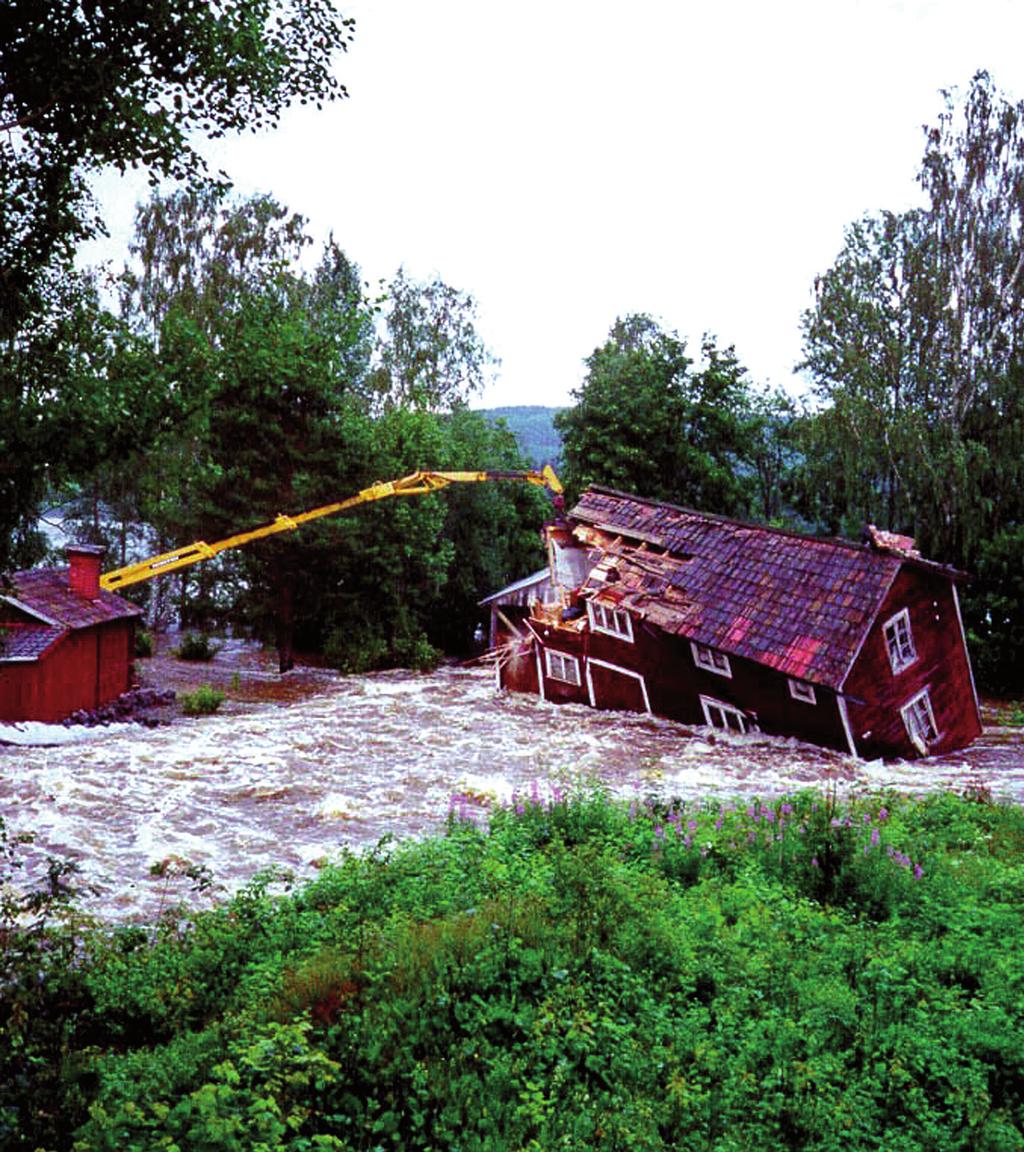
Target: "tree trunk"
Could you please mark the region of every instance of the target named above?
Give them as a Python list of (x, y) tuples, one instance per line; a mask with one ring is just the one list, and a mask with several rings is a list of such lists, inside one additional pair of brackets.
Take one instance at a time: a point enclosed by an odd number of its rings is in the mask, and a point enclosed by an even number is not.
[(276, 613), (276, 643), (279, 665), (279, 672), (284, 673), (294, 667), (294, 605), (292, 584), (285, 572), (277, 572), (275, 582), (275, 591), (277, 604)]

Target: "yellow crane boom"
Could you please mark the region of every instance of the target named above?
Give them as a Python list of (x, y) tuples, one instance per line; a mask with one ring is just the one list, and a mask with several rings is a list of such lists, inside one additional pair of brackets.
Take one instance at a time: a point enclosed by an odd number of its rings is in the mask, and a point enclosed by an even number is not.
[(557, 496), (563, 491), (560, 481), (549, 465), (540, 471), (418, 471), (397, 480), (376, 483), (345, 500), (321, 506), (292, 516), (280, 514), (272, 522), (212, 543), (198, 541), (127, 566), (102, 574), (100, 584), (103, 589), (112, 591), (174, 571), (213, 557), (219, 553), (275, 534), (296, 530), (311, 520), (340, 513), (362, 504), (396, 496), (429, 494), (456, 483), (510, 480), (524, 481), (547, 489)]

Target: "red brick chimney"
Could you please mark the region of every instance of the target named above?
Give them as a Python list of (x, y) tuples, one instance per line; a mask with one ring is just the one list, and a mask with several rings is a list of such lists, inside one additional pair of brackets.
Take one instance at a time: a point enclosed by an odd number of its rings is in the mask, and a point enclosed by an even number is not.
[(90, 545), (68, 545), (66, 551), (70, 564), (69, 584), (70, 590), (80, 597), (91, 600), (99, 599), (100, 587), (99, 583), (101, 563), (105, 550), (102, 546)]

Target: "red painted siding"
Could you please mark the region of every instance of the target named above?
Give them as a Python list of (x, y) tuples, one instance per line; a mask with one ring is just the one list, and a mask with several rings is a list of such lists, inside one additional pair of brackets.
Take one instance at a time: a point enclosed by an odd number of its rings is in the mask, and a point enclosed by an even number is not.
[[(852, 731), (860, 756), (913, 757), (921, 755), (908, 736), (900, 709), (916, 694), (927, 687), (940, 739), (928, 748), (935, 755), (962, 747), (980, 735), (981, 727), (952, 583), (946, 579), (906, 567), (894, 581), (845, 683)], [(884, 636), (884, 625), (905, 607), (908, 611), (917, 660), (900, 672), (893, 673)]]
[(0, 662), (0, 721), (35, 720), (45, 722), (59, 722), (78, 709), (92, 709), (115, 699), (131, 687), (134, 634), (134, 620), (122, 619), (100, 626), (69, 631), (39, 659), (29, 662)]
[[(581, 683), (579, 688), (546, 675), (546, 658), (541, 650), (545, 698), (553, 702), (590, 702), (587, 675), (589, 669), (595, 704), (598, 708), (643, 711), (648, 703), (653, 714), (699, 726), (706, 722), (700, 699), (702, 694), (732, 705), (750, 716), (764, 732), (793, 736), (845, 751), (849, 750), (834, 693), (817, 685), (815, 705), (793, 699), (787, 676), (736, 656), (730, 657), (731, 677), (720, 676), (696, 666), (689, 641), (670, 635), (633, 618), (633, 642), (602, 633), (552, 627), (533, 621), (540, 643), (551, 649), (578, 658)], [(525, 655), (503, 667), (499, 683), (510, 690), (537, 692), (536, 657), (529, 661)], [(614, 665), (643, 679), (614, 671), (602, 665)]]

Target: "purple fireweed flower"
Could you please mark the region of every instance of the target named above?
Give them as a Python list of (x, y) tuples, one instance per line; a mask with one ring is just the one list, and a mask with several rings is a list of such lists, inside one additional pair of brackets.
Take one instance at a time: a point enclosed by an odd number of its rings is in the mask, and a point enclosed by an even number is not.
[(758, 814), (757, 810), (755, 806), (751, 806), (747, 808), (746, 814), (749, 818), (754, 819), (758, 819)]
[(665, 836), (665, 830), (663, 826), (659, 824), (655, 826), (654, 831), (655, 838), (659, 841), (663, 841)]
[(832, 827), (838, 827), (842, 826), (842, 822), (838, 817), (833, 817), (830, 822)]
[(889, 814), (887, 808), (883, 806), (879, 809), (878, 817), (879, 821), (884, 822), (888, 819)]
[(818, 860), (816, 856), (812, 856), (810, 863), (811, 867), (815, 869), (819, 869), (820, 867)]
[(924, 874), (924, 870), (920, 864), (915, 864), (914, 867), (913, 872), (915, 880), (920, 880)]
[(715, 822), (714, 826), (716, 830), (720, 831), (724, 824), (724, 819), (720, 816)]
[(792, 805), (788, 803), (783, 803), (780, 810), (783, 816), (787, 816), (791, 815), (793, 811)]
[(635, 801), (632, 801), (629, 806), (629, 810), (628, 815), (630, 821), (635, 821), (637, 814), (637, 805)]
[(560, 804), (563, 799), (563, 791), (557, 786), (552, 786), (552, 804)]
[(535, 779), (531, 782), (530, 795), (530, 802), (535, 806), (539, 806), (541, 802), (539, 788), (537, 780)]
[(877, 846), (880, 841), (880, 834), (878, 828), (873, 828), (871, 833), (870, 840), (871, 846)]
[(689, 849), (692, 845), (692, 838), (688, 833), (684, 838), (683, 843), (685, 848)]
[(696, 831), (698, 826), (697, 821), (691, 819), (687, 824), (688, 829), (691, 833)]
[(765, 819), (769, 822), (775, 821), (775, 814), (774, 809), (768, 808), (763, 810), (763, 814)]

